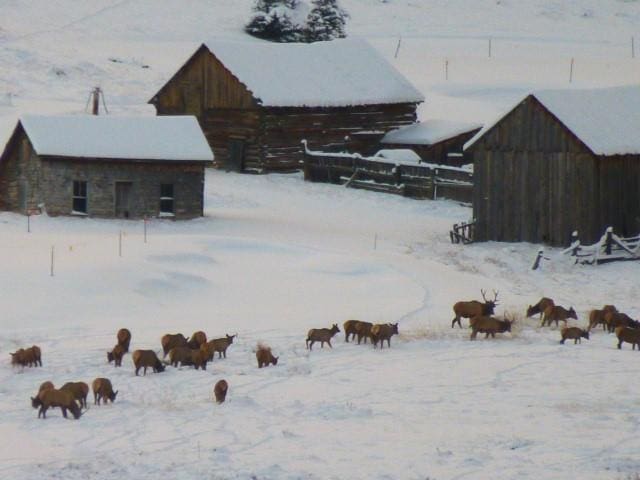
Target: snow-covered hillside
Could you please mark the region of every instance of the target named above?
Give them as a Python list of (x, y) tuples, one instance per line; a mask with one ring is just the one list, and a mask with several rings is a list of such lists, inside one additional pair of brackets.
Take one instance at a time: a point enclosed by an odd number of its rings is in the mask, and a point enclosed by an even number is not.
[[(560, 345), (558, 328), (539, 328), (537, 319), (524, 320), (524, 309), (545, 294), (579, 313), (574, 325), (586, 326), (588, 310), (611, 303), (638, 319), (638, 262), (579, 267), (553, 249), (539, 271), (530, 270), (539, 245), (486, 243), (462, 247), (448, 242), (450, 225), (470, 217), (470, 208), (447, 201), (422, 201), (303, 182), (301, 175), (252, 176), (207, 172), (204, 218), (186, 222), (151, 221), (145, 244), (142, 222), (32, 216), (29, 234), (25, 216), (0, 213), (1, 288), (0, 373), (0, 478), (279, 479), (371, 478), (384, 479), (634, 479), (640, 473), (637, 356), (627, 344), (618, 352), (614, 336), (598, 330), (580, 345)], [(631, 58), (631, 38), (640, 20), (640, 1), (622, 0), (342, 0), (350, 15), (348, 34), (367, 39), (426, 95), (420, 117), (475, 122), (488, 121), (531, 88), (569, 86), (569, 62), (574, 58), (573, 86), (636, 84), (640, 79), (640, 60)], [(0, 6), (0, 138), (5, 138), (20, 113), (83, 112), (90, 88), (101, 85), (111, 114), (154, 114), (146, 102), (202, 40), (216, 37), (241, 38), (251, 0), (1, 1)], [(182, 368), (135, 378), (130, 354), (119, 370), (105, 362), (118, 328), (125, 326), (133, 332), (132, 347), (159, 350), (163, 333), (205, 331), (211, 336), (239, 333), (225, 360), (215, 360), (205, 372)], [(97, 376), (110, 377), (119, 393), (115, 405), (91, 406), (79, 421), (63, 420), (59, 410), (49, 410), (47, 420), (38, 420), (29, 400), (43, 380), (89, 382)], [(470, 343), (468, 329), (450, 329), (454, 301), (480, 298), (480, 288), (499, 291), (499, 313), (518, 318), (511, 333)], [(399, 323), (400, 333), (384, 351), (345, 343), (341, 332), (331, 348), (304, 350), (306, 330), (352, 319)], [(9, 365), (9, 352), (35, 343), (42, 347), (44, 367), (20, 370)], [(253, 350), (258, 342), (267, 342), (281, 359), (277, 366), (258, 370)], [(223, 376), (231, 386), (225, 405), (212, 403), (213, 384)], [(55, 276), (50, 275), (52, 246)], [(122, 230), (122, 257), (117, 243)]]

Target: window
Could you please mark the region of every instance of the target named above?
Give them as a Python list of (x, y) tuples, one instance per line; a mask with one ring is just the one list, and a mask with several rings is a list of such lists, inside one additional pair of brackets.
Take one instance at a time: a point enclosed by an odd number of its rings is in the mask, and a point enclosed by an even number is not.
[(173, 216), (174, 212), (174, 184), (160, 184), (160, 216)]
[(73, 198), (72, 211), (75, 213), (80, 213), (87, 214), (87, 181), (73, 181)]

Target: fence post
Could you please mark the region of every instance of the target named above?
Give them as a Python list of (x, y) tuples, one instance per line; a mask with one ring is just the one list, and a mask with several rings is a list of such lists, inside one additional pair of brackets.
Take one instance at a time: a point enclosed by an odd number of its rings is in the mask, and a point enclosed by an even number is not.
[(536, 270), (539, 268), (541, 260), (542, 260), (544, 251), (543, 249), (539, 249), (535, 260), (532, 266), (532, 270)]
[(577, 258), (580, 248), (581, 248), (578, 231), (573, 231), (572, 234), (571, 240), (571, 244), (575, 246), (573, 247), (572, 251), (572, 256), (576, 256)]
[(605, 254), (607, 255), (611, 255), (612, 251), (613, 239), (612, 241), (613, 230), (613, 226), (612, 228), (611, 226), (607, 228), (606, 233)]
[(54, 277), (54, 251), (55, 247), (53, 245), (51, 248), (51, 253), (50, 272), (50, 276)]

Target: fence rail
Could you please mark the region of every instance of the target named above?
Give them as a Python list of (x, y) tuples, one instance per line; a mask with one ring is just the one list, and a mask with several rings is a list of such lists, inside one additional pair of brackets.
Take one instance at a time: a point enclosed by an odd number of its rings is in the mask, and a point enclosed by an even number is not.
[(351, 187), (402, 195), (414, 198), (430, 199), (445, 198), (471, 204), (473, 183), (473, 174), (470, 170), (450, 166), (420, 163), (401, 163), (376, 157), (364, 157), (358, 154), (319, 152), (309, 150), (304, 140), (304, 178), (308, 181), (334, 183)]
[(640, 260), (640, 235), (629, 237), (620, 237), (614, 233), (612, 227), (608, 227), (605, 233), (598, 242), (586, 246), (581, 244), (577, 231), (572, 233), (572, 242), (570, 246), (561, 253), (566, 254), (576, 257), (576, 263), (595, 265), (616, 261)]

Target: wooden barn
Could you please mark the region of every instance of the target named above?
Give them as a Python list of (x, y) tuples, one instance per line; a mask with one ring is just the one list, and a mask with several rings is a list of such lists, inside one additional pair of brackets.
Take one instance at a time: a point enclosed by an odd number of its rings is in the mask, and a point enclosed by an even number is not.
[(617, 233), (626, 236), (640, 232), (640, 86), (587, 90), (548, 90), (529, 95), (495, 123), (484, 128), (464, 147), (473, 157), (474, 169), (473, 213), (476, 221), (475, 240), (519, 241), (540, 242), (558, 246), (569, 244), (572, 232), (577, 229), (583, 242), (596, 242), (610, 225)]
[(0, 209), (25, 213), (44, 211), (52, 215), (68, 215), (106, 217), (137, 218), (147, 217), (190, 218), (203, 215), (204, 167), (212, 163), (213, 155), (195, 117), (124, 117), (83, 115), (79, 116), (24, 116), (18, 122), (0, 157)]
[(359, 149), (376, 143), (387, 131), (416, 122), (416, 106), (425, 99), (401, 74), (364, 41), (337, 40), (310, 44), (216, 41), (203, 44), (153, 97), (149, 103), (155, 105), (158, 115), (188, 114), (197, 116), (216, 158), (217, 165), (228, 170), (270, 171), (300, 169), (303, 158), (301, 140), (306, 139), (310, 147), (319, 150), (342, 150), (349, 145)]
[(466, 163), (471, 163), (464, 159), (463, 150), (464, 144), (480, 131), (482, 125), (477, 123), (459, 122), (442, 119), (432, 119), (390, 131), (380, 141), (381, 147), (387, 149), (411, 149), (421, 158), (421, 162), (459, 167)]

